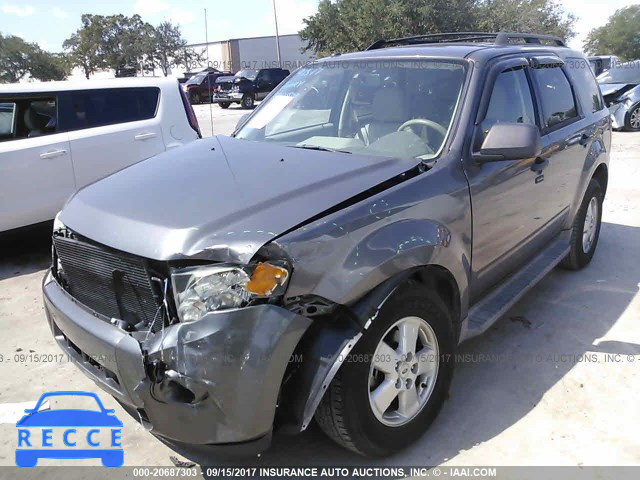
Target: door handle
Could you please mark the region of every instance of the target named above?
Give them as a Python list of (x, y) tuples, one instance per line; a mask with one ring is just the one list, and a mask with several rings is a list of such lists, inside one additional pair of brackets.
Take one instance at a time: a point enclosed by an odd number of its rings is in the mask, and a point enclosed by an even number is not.
[(538, 173), (542, 172), (549, 164), (549, 162), (548, 158), (542, 157), (537, 157), (535, 161), (531, 166), (531, 170)]
[(578, 144), (585, 146), (587, 145), (589, 140), (592, 137), (583, 132), (582, 134), (576, 135), (568, 139), (567, 144), (568, 146), (572, 146)]
[(145, 140), (149, 139), (154, 138), (158, 135), (155, 133), (149, 132), (151, 133), (143, 133), (135, 135), (134, 139), (137, 141)]
[(54, 150), (46, 152), (40, 154), (40, 158), (43, 159), (47, 159), (54, 158), (63, 155), (67, 154), (67, 150), (63, 149), (57, 149), (59, 150)]

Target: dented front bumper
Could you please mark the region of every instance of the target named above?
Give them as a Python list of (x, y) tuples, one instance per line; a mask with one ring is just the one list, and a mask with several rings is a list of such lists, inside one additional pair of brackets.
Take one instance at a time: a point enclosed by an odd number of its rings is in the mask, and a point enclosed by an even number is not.
[(139, 414), (140, 421), (155, 434), (181, 443), (207, 445), (212, 444), (231, 444), (256, 440), (271, 432), (279, 390), (285, 370), (298, 341), (311, 323), (309, 319), (274, 305), (263, 305), (208, 314), (197, 322), (173, 325), (160, 332), (146, 336), (146, 332), (128, 333), (110, 323), (74, 300), (49, 273), (43, 283), (45, 309), (50, 326), (57, 342), (82, 371), (100, 387)]

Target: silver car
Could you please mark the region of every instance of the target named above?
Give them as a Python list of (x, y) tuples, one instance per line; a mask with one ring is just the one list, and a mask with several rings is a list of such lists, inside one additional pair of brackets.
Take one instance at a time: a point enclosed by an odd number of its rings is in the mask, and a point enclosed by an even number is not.
[(620, 63), (599, 75), (597, 79), (605, 101), (610, 110), (613, 128), (628, 131), (640, 131), (640, 60), (636, 60), (630, 62)]
[(566, 47), (560, 38), (529, 35), (474, 33), (425, 36), (376, 42), (367, 51), (329, 57), (301, 68), (278, 86), (238, 127), (232, 137), (221, 136), (200, 140), (137, 164), (81, 190), (66, 205), (55, 223), (53, 261), (43, 285), (48, 321), (56, 341), (82, 371), (164, 442), (256, 452), (267, 447), (273, 431), (299, 433), (315, 421), (330, 438), (359, 455), (385, 456), (413, 443), (435, 418), (447, 398), (458, 343), (483, 333), (556, 264), (577, 270), (587, 265), (596, 251), (607, 184), (611, 133), (609, 114), (584, 55)]

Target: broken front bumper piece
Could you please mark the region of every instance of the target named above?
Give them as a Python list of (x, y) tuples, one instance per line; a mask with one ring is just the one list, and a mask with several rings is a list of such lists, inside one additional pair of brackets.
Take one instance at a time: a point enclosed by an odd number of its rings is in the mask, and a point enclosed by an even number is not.
[(262, 305), (207, 314), (196, 322), (176, 324), (148, 337), (146, 332), (131, 334), (120, 329), (74, 300), (49, 273), (44, 280), (43, 287), (46, 314), (56, 341), (80, 369), (101, 388), (138, 413), (140, 421), (153, 433), (181, 443), (205, 445), (250, 442), (271, 434), (278, 393), (287, 364), (299, 340), (312, 321), (275, 305)]

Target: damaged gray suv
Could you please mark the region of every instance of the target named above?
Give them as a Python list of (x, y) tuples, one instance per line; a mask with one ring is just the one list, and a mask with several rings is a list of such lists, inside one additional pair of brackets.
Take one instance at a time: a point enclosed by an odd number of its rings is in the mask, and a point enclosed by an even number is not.
[(303, 432), (314, 419), (334, 441), (362, 455), (385, 456), (414, 442), (435, 418), (446, 397), (454, 369), (456, 345), (483, 332), (558, 263), (575, 270), (588, 265), (597, 246), (612, 135), (609, 115), (587, 60), (557, 38), (524, 34), (436, 34), (374, 43), (367, 51), (330, 57), (298, 69), (240, 124), (232, 136), (203, 139), (122, 170), (75, 193), (56, 219), (53, 236), (53, 264), (42, 285), (48, 321), (58, 344), (96, 384), (114, 397), (152, 433), (172, 444), (260, 451), (268, 446), (273, 432)]

